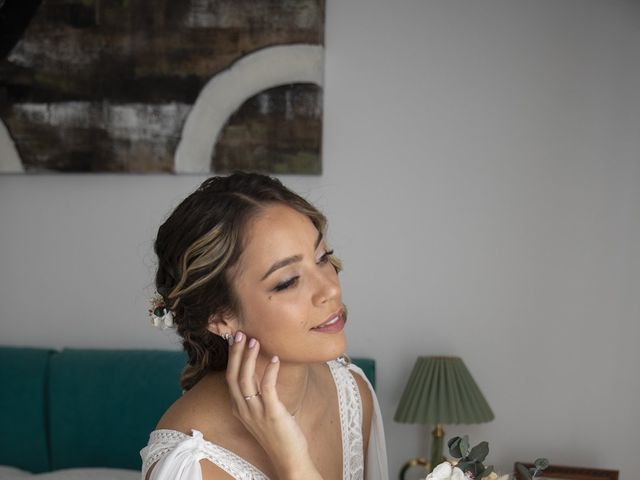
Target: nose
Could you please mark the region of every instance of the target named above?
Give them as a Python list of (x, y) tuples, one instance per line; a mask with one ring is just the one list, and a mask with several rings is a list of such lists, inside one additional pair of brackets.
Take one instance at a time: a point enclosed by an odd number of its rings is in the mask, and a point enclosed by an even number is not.
[(327, 271), (323, 272), (319, 272), (316, 276), (316, 283), (314, 287), (313, 296), (312, 300), (315, 305), (320, 305), (329, 302), (341, 299), (341, 288), (338, 276), (333, 268), (327, 268)]

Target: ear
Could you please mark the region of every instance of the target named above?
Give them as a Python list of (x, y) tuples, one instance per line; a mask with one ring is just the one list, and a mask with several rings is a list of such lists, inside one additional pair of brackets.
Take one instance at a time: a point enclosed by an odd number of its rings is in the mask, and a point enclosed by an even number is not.
[(226, 333), (234, 334), (238, 329), (239, 322), (236, 316), (228, 312), (220, 312), (213, 314), (209, 317), (207, 329), (212, 333), (222, 336)]

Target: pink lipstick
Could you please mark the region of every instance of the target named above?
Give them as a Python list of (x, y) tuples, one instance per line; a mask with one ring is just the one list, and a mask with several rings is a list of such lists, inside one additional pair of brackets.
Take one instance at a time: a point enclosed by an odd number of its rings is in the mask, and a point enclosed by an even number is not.
[(336, 333), (342, 331), (346, 323), (346, 319), (343, 311), (341, 310), (340, 312), (332, 316), (326, 321), (316, 327), (312, 328), (312, 332), (313, 331), (324, 333)]

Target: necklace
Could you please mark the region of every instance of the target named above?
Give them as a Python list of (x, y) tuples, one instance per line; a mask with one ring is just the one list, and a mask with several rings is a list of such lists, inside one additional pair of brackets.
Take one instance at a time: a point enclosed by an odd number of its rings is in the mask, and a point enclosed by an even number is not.
[(310, 375), (308, 371), (305, 384), (304, 391), (299, 404), (297, 408), (291, 413), (289, 414), (293, 417), (295, 417), (300, 411), (304, 403), (304, 400), (306, 396), (308, 388), (309, 381), (309, 377)]

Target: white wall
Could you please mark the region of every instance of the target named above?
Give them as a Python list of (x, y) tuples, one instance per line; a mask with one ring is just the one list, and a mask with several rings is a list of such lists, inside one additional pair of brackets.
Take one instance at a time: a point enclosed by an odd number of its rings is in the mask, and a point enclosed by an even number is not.
[[(505, 471), (515, 461), (547, 456), (555, 463), (621, 469), (621, 480), (632, 480), (640, 469), (640, 380), (638, 375), (640, 324), (640, 2), (629, 0), (488, 0), (327, 1), (324, 172), (322, 177), (283, 177), (286, 184), (304, 194), (329, 214), (331, 242), (344, 260), (343, 288), (350, 310), (350, 353), (378, 358), (380, 399), (385, 416), (392, 477), (407, 457), (426, 454), (427, 427), (394, 424), (392, 416), (416, 355), (451, 354), (462, 356), (494, 409), (496, 421), (478, 426), (446, 426), (447, 434), (470, 433), (472, 442), (490, 441), (490, 461)], [(156, 228), (170, 209), (202, 180), (201, 176), (0, 176), (0, 335), (2, 344), (55, 346), (177, 348), (175, 339), (148, 327), (145, 309), (153, 274), (151, 243)]]

